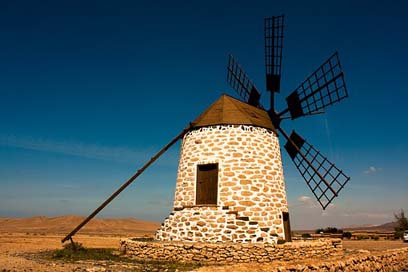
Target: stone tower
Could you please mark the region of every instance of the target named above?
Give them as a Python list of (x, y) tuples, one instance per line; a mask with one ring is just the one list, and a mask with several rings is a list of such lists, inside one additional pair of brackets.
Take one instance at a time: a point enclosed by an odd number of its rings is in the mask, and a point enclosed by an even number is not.
[(205, 111), (192, 123), (193, 127), (183, 138), (178, 172), (173, 210), (156, 233), (156, 239), (168, 241), (225, 242), (258, 242), (275, 243), (278, 239), (285, 240), (290, 240), (290, 227), (280, 149), (277, 135), (267, 112), (228, 96), (224, 95)]

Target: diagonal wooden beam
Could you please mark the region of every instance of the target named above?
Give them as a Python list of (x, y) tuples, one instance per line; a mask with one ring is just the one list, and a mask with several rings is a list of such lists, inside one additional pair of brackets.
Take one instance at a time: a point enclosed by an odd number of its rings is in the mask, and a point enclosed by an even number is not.
[(191, 124), (186, 128), (179, 134), (175, 137), (155, 155), (144, 165), (118, 189), (107, 199), (97, 208), (85, 219), (64, 238), (60, 241), (63, 243), (68, 240), (72, 241), (72, 237), (83, 227), (103, 209), (115, 198), (126, 188), (139, 176), (153, 163), (164, 153), (181, 138), (189, 131), (193, 124)]

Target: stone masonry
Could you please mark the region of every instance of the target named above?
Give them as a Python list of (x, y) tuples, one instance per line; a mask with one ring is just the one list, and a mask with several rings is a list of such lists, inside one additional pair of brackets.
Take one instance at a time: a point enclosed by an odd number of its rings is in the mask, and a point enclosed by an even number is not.
[[(255, 243), (251, 244), (239, 243), (205, 243), (157, 241), (143, 242), (136, 239), (122, 239), (120, 243), (120, 250), (122, 254), (131, 258), (146, 260), (155, 260), (185, 262), (197, 262), (209, 264), (225, 264), (233, 266), (226, 267), (223, 271), (234, 271), (236, 267), (241, 271), (261, 271), (279, 272), (286, 271), (290, 272), (319, 271), (336, 271), (340, 272), (357, 271), (367, 272), (376, 271), (408, 271), (408, 247), (383, 251), (346, 252), (342, 248), (342, 244), (340, 239), (293, 242), (282, 244), (275, 244)], [(258, 267), (256, 263), (264, 263)]]
[(139, 241), (136, 239), (122, 239), (120, 243), (120, 252), (126, 256), (133, 258), (145, 260), (156, 260), (186, 262), (197, 262), (221, 264), (244, 263), (252, 262), (265, 263), (269, 263), (274, 261), (311, 260), (322, 258), (326, 259), (330, 257), (339, 256), (343, 254), (341, 239), (292, 242), (281, 244), (255, 243), (248, 244), (244, 243), (212, 243), (161, 241)]
[[(156, 233), (156, 239), (166, 241), (223, 242), (276, 243), (278, 239), (285, 239), (282, 212), (288, 211), (279, 143), (277, 135), (272, 130), (250, 125), (217, 125), (198, 128), (187, 133), (183, 139), (176, 186), (174, 205), (173, 210)], [(218, 192), (216, 205), (196, 205), (196, 179), (197, 165), (218, 163)]]

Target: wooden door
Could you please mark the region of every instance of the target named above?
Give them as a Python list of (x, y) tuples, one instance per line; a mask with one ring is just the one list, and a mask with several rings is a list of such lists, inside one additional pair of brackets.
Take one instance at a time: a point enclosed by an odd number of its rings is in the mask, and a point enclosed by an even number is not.
[(289, 214), (288, 212), (284, 212), (282, 213), (283, 219), (284, 231), (285, 237), (285, 241), (290, 242), (291, 240), (291, 232), (290, 223)]
[(208, 164), (204, 165), (198, 165), (197, 168), (196, 192), (196, 205), (209, 204), (217, 204), (218, 182), (218, 164)]

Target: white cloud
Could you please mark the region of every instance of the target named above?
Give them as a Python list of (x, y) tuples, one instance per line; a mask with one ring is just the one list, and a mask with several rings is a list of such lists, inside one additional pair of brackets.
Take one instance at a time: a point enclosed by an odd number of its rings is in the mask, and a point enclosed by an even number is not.
[(365, 173), (363, 174), (369, 174), (367, 175), (372, 174), (373, 174), (378, 172), (382, 170), (382, 169), (377, 167), (371, 166), (363, 172)]
[(0, 145), (20, 148), (39, 151), (57, 153), (82, 157), (86, 158), (104, 160), (122, 162), (130, 162), (134, 163), (142, 160), (146, 160), (149, 154), (153, 154), (153, 152), (149, 150), (134, 151), (126, 147), (114, 147), (95, 144), (86, 144), (79, 142), (57, 141), (46, 139), (36, 139), (29, 137), (17, 137), (13, 135), (0, 135)]
[(302, 195), (298, 197), (297, 200), (299, 203), (296, 205), (292, 206), (292, 208), (295, 207), (300, 207), (313, 208), (317, 207), (314, 199), (308, 196)]
[(311, 197), (302, 195), (303, 196), (299, 196), (297, 200), (303, 203), (309, 203), (313, 200), (312, 199)]

